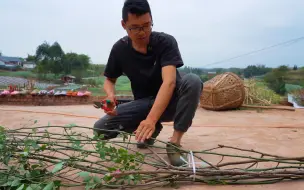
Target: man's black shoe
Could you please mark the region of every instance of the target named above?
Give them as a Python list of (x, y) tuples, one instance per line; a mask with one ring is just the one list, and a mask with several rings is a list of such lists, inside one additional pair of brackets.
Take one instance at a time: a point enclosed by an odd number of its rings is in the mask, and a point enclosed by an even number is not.
[(138, 142), (137, 144), (137, 148), (141, 149), (145, 149), (149, 146), (154, 145), (155, 141), (155, 139), (147, 139), (143, 142)]

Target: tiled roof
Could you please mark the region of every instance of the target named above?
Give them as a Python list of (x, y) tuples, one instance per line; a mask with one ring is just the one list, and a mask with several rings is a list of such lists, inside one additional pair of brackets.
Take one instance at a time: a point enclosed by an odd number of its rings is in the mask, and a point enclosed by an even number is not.
[(16, 57), (10, 57), (4, 56), (0, 56), (0, 60), (7, 62), (11, 62), (9, 61), (16, 62), (22, 62), (22, 60), (20, 58)]

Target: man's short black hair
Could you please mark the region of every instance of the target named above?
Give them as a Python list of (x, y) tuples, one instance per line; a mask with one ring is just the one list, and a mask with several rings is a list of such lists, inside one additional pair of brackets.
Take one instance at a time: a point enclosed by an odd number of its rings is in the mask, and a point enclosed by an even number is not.
[(128, 13), (134, 14), (138, 16), (145, 15), (143, 14), (150, 13), (151, 17), (152, 17), (150, 6), (147, 0), (125, 0), (124, 5), (122, 11), (122, 17), (125, 22), (128, 20)]

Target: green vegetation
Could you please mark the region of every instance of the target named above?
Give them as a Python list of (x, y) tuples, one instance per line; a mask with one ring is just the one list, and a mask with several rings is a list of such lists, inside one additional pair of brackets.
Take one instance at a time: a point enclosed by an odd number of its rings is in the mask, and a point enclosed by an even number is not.
[(251, 78), (251, 77), (264, 75), (272, 70), (273, 69), (265, 67), (265, 65), (249, 65), (248, 67), (244, 69), (243, 74), (244, 72), (244, 77), (247, 78)]
[[(198, 160), (203, 164), (197, 164), (196, 178), (193, 178), (193, 171), (187, 167), (172, 168), (162, 157), (161, 153), (169, 144), (162, 141), (157, 141), (157, 146), (151, 145), (154, 154), (147, 154), (134, 150), (134, 135), (120, 131), (116, 140), (104, 140), (104, 136), (95, 133), (91, 135), (92, 127), (79, 126), (75, 124), (71, 124), (63, 126), (37, 126), (38, 121), (34, 120), (34, 126), (20, 126), (20, 128), (11, 129), (0, 126), (0, 183), (1, 189), (28, 190), (55, 190), (78, 187), (78, 189), (157, 189), (161, 186), (173, 187), (180, 184), (198, 183), (212, 185), (263, 184), (281, 182), (285, 177), (287, 181), (303, 179), (301, 174), (303, 167), (298, 158), (284, 157), (243, 148), (219, 145), (208, 150), (190, 151), (174, 146), (174, 151), (181, 152), (186, 156), (192, 155), (192, 161)], [(236, 162), (232, 163), (230, 159), (241, 159), (249, 160), (250, 165), (243, 166)], [(214, 166), (210, 161), (222, 159), (223, 163)], [(239, 167), (239, 170), (231, 171), (232, 167)], [(267, 161), (268, 165), (260, 164)], [(227, 154), (227, 150), (234, 153)], [(279, 181), (277, 174), (280, 173)], [(267, 158), (262, 156), (268, 154)]]
[(279, 104), (282, 99), (282, 97), (272, 90), (268, 88), (267, 83), (261, 80), (251, 79), (245, 79), (245, 84), (247, 87), (246, 89), (247, 93), (246, 98), (245, 100), (246, 104), (264, 105)]
[(298, 91), (302, 89), (303, 89), (303, 87), (299, 85), (287, 84), (285, 84), (285, 88), (287, 92), (291, 92)]
[(0, 69), (0, 76), (6, 76), (15, 77), (30, 78), (36, 78), (37, 76), (36, 74), (30, 71), (14, 71), (16, 72), (2, 71)]
[[(83, 80), (84, 84), (87, 84), (91, 86), (89, 89), (89, 91), (91, 91), (94, 96), (100, 96), (105, 95), (104, 91), (103, 90), (104, 77), (92, 77), (94, 78), (85, 79)], [(126, 76), (122, 76), (118, 78), (116, 84), (116, 90), (117, 94), (132, 94), (131, 91), (131, 85), (129, 80)]]
[(35, 55), (30, 55), (25, 59), (28, 61), (36, 61), (37, 65), (34, 71), (39, 79), (47, 79), (47, 74), (53, 74), (58, 79), (59, 75), (68, 74), (73, 74), (76, 78), (76, 82), (80, 82), (83, 77), (88, 69), (93, 70), (90, 67), (90, 57), (86, 55), (82, 54), (72, 53), (74, 52), (65, 53), (58, 42), (56, 42), (51, 45), (45, 42), (37, 47)]
[[(269, 88), (273, 90), (277, 93), (281, 95), (283, 95), (287, 92), (289, 92), (286, 90), (292, 90), (289, 88), (293, 88), (296, 86), (292, 86), (290, 85), (295, 85), (299, 86), (295, 88), (299, 88), (301, 85), (303, 88), (304, 84), (304, 71), (302, 70), (295, 70), (289, 69), (286, 65), (285, 67), (284, 65), (274, 69), (270, 72), (265, 75), (264, 80), (268, 85)], [(287, 87), (288, 89), (285, 88)]]
[[(0, 76), (10, 76), (28, 78), (33, 78), (55, 83), (60, 82), (61, 75), (72, 75), (76, 77), (75, 82), (79, 84), (85, 84), (89, 86), (94, 95), (103, 95), (102, 88), (104, 82), (104, 78), (102, 75), (105, 69), (105, 65), (99, 64), (92, 64), (89, 56), (72, 52), (65, 53), (58, 42), (56, 42), (51, 45), (45, 42), (37, 47), (35, 55), (30, 55), (25, 59), (28, 61), (34, 61), (37, 63), (37, 67), (32, 71), (18, 71), (14, 72), (0, 71)], [(178, 69), (182, 75), (188, 73), (192, 73), (200, 76), (201, 80), (205, 82), (211, 79), (215, 75), (227, 72), (232, 72), (245, 79), (256, 78), (262, 80), (269, 89), (273, 90), (276, 94), (284, 95), (292, 89), (295, 88), (304, 87), (304, 67), (300, 68), (296, 65), (290, 68), (284, 65), (274, 69), (266, 67), (265, 65), (250, 65), (244, 69), (240, 68), (215, 68), (211, 69), (199, 68), (194, 68), (186, 66)], [(131, 88), (130, 81), (126, 76), (122, 76), (117, 80), (116, 90), (122, 93), (131, 93)]]
[[(36, 73), (31, 71), (18, 71), (12, 72), (4, 71), (0, 71), (0, 76), (18, 77), (29, 79), (38, 79), (39, 77), (40, 76)], [(52, 73), (49, 73), (44, 76), (44, 81), (48, 81), (57, 82), (60, 80), (60, 77)]]

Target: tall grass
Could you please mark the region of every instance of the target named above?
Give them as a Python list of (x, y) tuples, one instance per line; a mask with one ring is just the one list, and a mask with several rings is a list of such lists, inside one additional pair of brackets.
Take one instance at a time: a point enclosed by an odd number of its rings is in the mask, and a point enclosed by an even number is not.
[(245, 80), (246, 92), (245, 104), (263, 105), (268, 106), (266, 105), (277, 104), (281, 102), (282, 98), (281, 96), (277, 94), (272, 90), (267, 87), (266, 83), (252, 79), (249, 80)]

